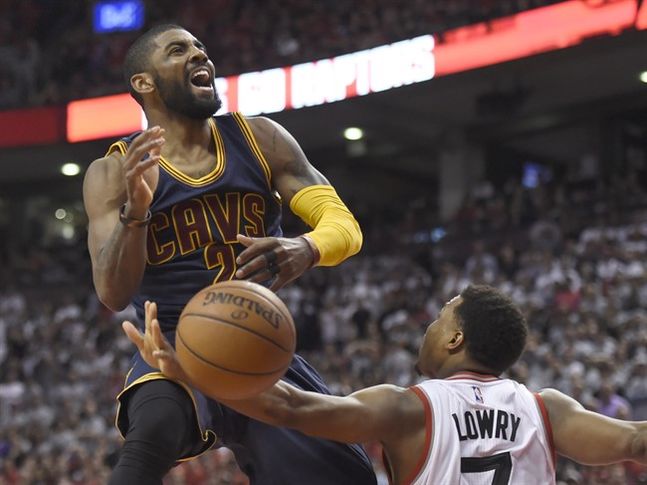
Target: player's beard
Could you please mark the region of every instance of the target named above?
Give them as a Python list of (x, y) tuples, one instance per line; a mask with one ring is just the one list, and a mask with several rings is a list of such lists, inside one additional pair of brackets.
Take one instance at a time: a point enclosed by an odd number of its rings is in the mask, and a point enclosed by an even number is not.
[(189, 85), (179, 83), (169, 82), (165, 80), (156, 74), (154, 80), (161, 98), (169, 110), (180, 114), (189, 118), (201, 120), (209, 118), (221, 108), (222, 103), (214, 85), (214, 96), (210, 98), (200, 98), (193, 93)]

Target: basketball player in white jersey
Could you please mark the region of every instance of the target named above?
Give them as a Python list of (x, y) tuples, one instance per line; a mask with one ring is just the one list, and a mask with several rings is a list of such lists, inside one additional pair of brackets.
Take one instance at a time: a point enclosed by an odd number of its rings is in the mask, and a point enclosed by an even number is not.
[[(535, 394), (519, 383), (498, 377), (518, 360), (524, 348), (527, 332), (524, 317), (510, 299), (493, 287), (471, 286), (447, 303), (436, 320), (429, 325), (420, 349), (417, 370), (430, 379), (408, 389), (387, 385), (375, 386), (341, 397), (304, 392), (281, 381), (268, 391), (250, 400), (225, 402), (229, 406), (256, 419), (278, 426), (290, 427), (307, 434), (348, 443), (380, 441), (384, 446), (386, 466), (394, 484), (439, 485), (470, 484), (555, 484), (555, 452), (584, 464), (599, 465), (629, 460), (647, 463), (647, 422), (621, 421), (588, 411), (573, 399), (555, 390), (547, 389)], [(171, 346), (162, 339), (153, 304), (147, 316), (147, 333), (143, 336), (130, 323), (124, 322), (124, 330), (150, 363), (172, 378), (189, 381), (178, 364)]]

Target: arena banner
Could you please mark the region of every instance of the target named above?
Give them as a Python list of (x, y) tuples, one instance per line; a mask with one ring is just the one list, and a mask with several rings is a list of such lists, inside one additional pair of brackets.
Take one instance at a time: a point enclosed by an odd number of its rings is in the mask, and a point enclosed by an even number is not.
[(0, 113), (0, 147), (11, 147), (57, 143), (65, 138), (65, 112), (64, 107), (40, 107), (25, 109), (4, 111)]
[[(248, 115), (265, 114), (320, 105), (427, 81), (435, 77), (451, 74), (577, 45), (589, 37), (619, 35), (625, 28), (647, 28), (647, 14), (643, 5), (638, 13), (639, 2), (635, 0), (608, 0), (604, 2), (584, 2), (580, 0), (570, 0), (553, 5), (530, 10), (506, 17), (450, 30), (436, 36), (426, 35), (332, 58), (216, 79), (216, 86), (223, 102), (222, 112), (240, 111)], [(67, 141), (74, 142), (121, 135), (145, 127), (145, 118), (128, 94), (81, 100), (69, 104), (67, 111)]]
[(139, 130), (144, 122), (143, 112), (140, 107), (129, 94), (116, 95), (85, 99), (71, 102), (67, 106), (67, 142), (77, 142), (122, 135)]
[(639, 10), (636, 16), (636, 28), (639, 30), (643, 30), (647, 28), (647, 2), (643, 1), (641, 5), (639, 2)]
[(627, 28), (633, 27), (636, 19), (637, 2), (633, 0), (614, 0), (603, 2), (592, 2), (573, 0), (546, 7), (534, 9), (510, 16), (451, 30), (443, 34), (444, 42), (435, 49), (436, 71), (438, 76), (455, 73), (578, 45), (587, 38), (603, 35), (617, 35)]

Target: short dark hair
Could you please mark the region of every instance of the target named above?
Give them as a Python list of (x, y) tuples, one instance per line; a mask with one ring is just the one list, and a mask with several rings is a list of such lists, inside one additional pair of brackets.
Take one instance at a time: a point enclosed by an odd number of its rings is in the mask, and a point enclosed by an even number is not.
[(175, 24), (163, 24), (153, 27), (135, 40), (128, 50), (124, 59), (123, 70), (124, 77), (130, 94), (141, 106), (143, 102), (141, 95), (134, 90), (131, 84), (130, 80), (133, 75), (146, 71), (150, 69), (150, 55), (155, 46), (154, 43), (157, 36), (170, 30), (187, 30), (180, 26)]
[(464, 335), (467, 353), (476, 361), (494, 371), (497, 375), (505, 371), (516, 362), (523, 352), (526, 343), (527, 327), (525, 319), (520, 310), (510, 298), (494, 287), (483, 285), (470, 285), (460, 293), (462, 302), (454, 308)]

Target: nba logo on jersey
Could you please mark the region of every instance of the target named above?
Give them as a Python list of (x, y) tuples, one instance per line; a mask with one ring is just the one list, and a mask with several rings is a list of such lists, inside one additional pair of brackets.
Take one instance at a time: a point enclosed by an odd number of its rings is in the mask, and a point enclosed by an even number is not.
[(475, 400), (480, 403), (484, 403), (484, 401), (480, 388), (477, 386), (472, 386), (473, 392), (474, 392)]

